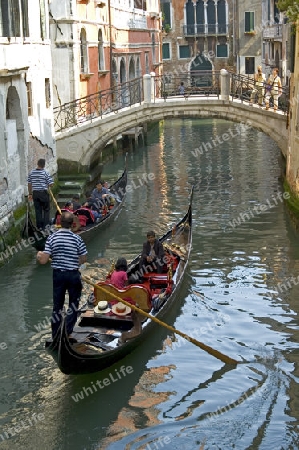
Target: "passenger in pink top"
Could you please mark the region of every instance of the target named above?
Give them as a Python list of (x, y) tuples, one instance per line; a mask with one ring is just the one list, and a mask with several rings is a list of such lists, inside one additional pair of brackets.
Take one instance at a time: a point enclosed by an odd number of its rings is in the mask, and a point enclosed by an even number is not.
[(111, 276), (111, 280), (110, 278), (112, 284), (119, 289), (123, 289), (124, 288), (128, 285), (127, 266), (127, 262), (125, 258), (119, 258), (116, 263), (115, 265), (115, 269)]

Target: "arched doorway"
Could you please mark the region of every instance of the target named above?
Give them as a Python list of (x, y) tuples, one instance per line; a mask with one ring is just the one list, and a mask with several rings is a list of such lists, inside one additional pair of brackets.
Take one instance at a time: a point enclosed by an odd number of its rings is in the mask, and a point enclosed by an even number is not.
[(6, 172), (4, 175), (7, 179), (7, 186), (11, 194), (18, 189), (26, 185), (27, 172), (26, 170), (27, 164), (25, 154), (26, 147), (25, 142), (25, 134), (19, 95), (15, 86), (10, 86), (7, 91), (6, 106), (6, 116), (5, 127), (7, 138), (6, 155), (1, 153), (1, 169), (2, 167), (2, 162), (5, 162)]
[[(129, 91), (131, 105), (132, 104), (136, 103), (137, 94), (136, 87), (136, 80), (135, 82), (129, 83)], [(135, 69), (135, 62), (133, 56), (130, 58), (129, 67), (129, 81), (134, 79), (136, 78)]]
[(197, 55), (191, 63), (190, 69), (191, 81), (191, 85), (197, 87), (212, 86), (212, 74), (211, 72), (213, 68), (212, 64), (208, 58), (203, 54)]
[(129, 90), (126, 84), (126, 70), (125, 61), (123, 57), (120, 62), (120, 73), (121, 93), (121, 102), (122, 106), (127, 106), (125, 105), (129, 104)]

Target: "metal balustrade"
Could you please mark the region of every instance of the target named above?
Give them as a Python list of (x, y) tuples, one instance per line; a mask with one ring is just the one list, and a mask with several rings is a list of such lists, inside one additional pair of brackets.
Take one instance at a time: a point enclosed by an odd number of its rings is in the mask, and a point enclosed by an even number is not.
[(135, 104), (140, 104), (143, 100), (143, 87), (142, 78), (137, 78), (116, 86), (112, 89), (98, 92), (54, 108), (54, 126), (56, 133), (85, 122), (91, 122), (95, 119), (103, 116), (112, 112), (117, 113), (120, 109), (131, 106)]
[[(116, 113), (122, 109), (134, 105), (142, 103), (144, 99), (143, 84), (143, 77), (138, 78), (116, 86), (112, 89), (102, 91), (62, 105), (58, 107), (54, 108), (54, 121), (55, 131), (59, 132), (86, 122), (91, 122), (95, 119), (111, 113)], [(156, 101), (163, 98), (166, 101), (175, 98), (184, 98), (187, 100), (196, 97), (215, 97), (220, 98), (221, 90), (221, 76), (219, 71), (196, 71), (194, 72), (186, 72), (179, 75), (175, 75), (170, 73), (160, 76), (153, 77), (154, 81), (154, 92), (152, 96), (152, 101)], [(254, 76), (229, 73), (230, 77), (230, 101), (240, 100), (243, 103), (249, 103), (251, 99), (251, 94), (254, 87)], [(287, 86), (282, 88), (282, 93), (279, 98), (278, 103), (278, 109), (287, 114), (289, 107), (289, 89)], [(182, 81), (184, 84), (184, 92), (180, 93), (180, 87)]]
[[(241, 100), (241, 102), (250, 103), (253, 89), (255, 89), (254, 75), (247, 75), (235, 74), (231, 73), (231, 93), (230, 93), (232, 101), (235, 99)], [(282, 86), (282, 92), (278, 99), (278, 109), (284, 112), (285, 114), (288, 113), (289, 105), (289, 86)], [(266, 96), (270, 89), (266, 81), (263, 89), (264, 94), (263, 97), (263, 104), (265, 105)], [(269, 100), (270, 106), (274, 106), (272, 104), (273, 100), (269, 94)], [(257, 92), (254, 100), (254, 104), (257, 100)]]
[[(164, 100), (171, 97), (178, 96), (187, 98), (193, 95), (209, 97), (210, 96), (217, 96), (219, 99), (220, 91), (220, 78), (219, 80), (220, 72), (218, 71), (198, 71), (194, 72), (190, 72), (179, 76), (174, 76), (170, 74), (158, 77), (155, 77), (155, 96), (159, 98), (164, 98)], [(181, 82), (184, 82), (184, 93), (180, 92)]]

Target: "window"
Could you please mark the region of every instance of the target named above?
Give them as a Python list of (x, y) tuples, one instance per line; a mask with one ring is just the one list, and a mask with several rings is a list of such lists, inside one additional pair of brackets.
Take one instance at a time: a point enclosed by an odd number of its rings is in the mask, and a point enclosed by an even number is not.
[(204, 13), (205, 8), (203, 0), (198, 0), (196, 3), (196, 15), (197, 29), (197, 33), (203, 34), (205, 31), (205, 11)]
[(80, 63), (81, 73), (88, 73), (87, 56), (87, 50), (86, 31), (83, 29), (81, 29), (80, 38)]
[(168, 59), (170, 59), (170, 44), (168, 43), (163, 43), (162, 48), (162, 56), (163, 60)]
[(216, 55), (218, 58), (225, 57), (225, 58), (228, 57), (228, 48), (227, 44), (218, 44), (216, 48)]
[(226, 27), (226, 4), (225, 0), (219, 0), (217, 6), (218, 27), (218, 33), (225, 33), (227, 32)]
[(27, 100), (28, 116), (32, 116), (33, 115), (32, 100), (32, 86), (31, 82), (27, 82), (26, 84), (27, 96)]
[(45, 5), (44, 0), (40, 0), (40, 31), (42, 40), (47, 38), (46, 29), (46, 20)]
[(208, 28), (208, 32), (213, 34), (214, 33), (216, 32), (216, 11), (215, 4), (214, 0), (208, 0), (207, 5), (207, 10)]
[(255, 24), (254, 23), (254, 12), (245, 12), (245, 33), (249, 33), (254, 31)]
[(186, 4), (186, 9), (187, 33), (189, 35), (194, 35), (195, 33), (195, 20), (194, 5), (192, 0), (188, 0)]
[(255, 72), (255, 58), (253, 57), (246, 57), (245, 60), (245, 73), (248, 74), (254, 74)]
[(148, 53), (145, 53), (145, 73), (148, 74), (149, 74), (149, 57)]
[(181, 59), (185, 58), (189, 58), (191, 56), (190, 52), (190, 48), (189, 45), (180, 45), (179, 48), (179, 58)]
[(51, 97), (50, 84), (50, 80), (51, 79), (47, 78), (45, 80), (45, 94), (46, 108), (49, 108), (51, 105)]
[(5, 37), (24, 37), (29, 36), (28, 15), (28, 0), (0, 0), (0, 36)]
[(145, 11), (146, 11), (146, 0), (134, 0), (134, 8), (141, 9)]
[(104, 70), (104, 60), (103, 45), (102, 30), (99, 30), (98, 35), (98, 69), (99, 71)]
[(161, 3), (162, 17), (162, 25), (163, 29), (170, 29), (171, 27), (171, 7), (169, 2), (164, 2), (166, 3)]

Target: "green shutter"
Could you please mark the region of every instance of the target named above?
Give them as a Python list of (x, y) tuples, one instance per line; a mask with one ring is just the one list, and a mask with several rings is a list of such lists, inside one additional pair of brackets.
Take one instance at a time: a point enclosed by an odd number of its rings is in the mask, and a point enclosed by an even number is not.
[(190, 56), (190, 47), (187, 45), (180, 45), (179, 48), (179, 58), (183, 59), (184, 58), (189, 58)]
[(168, 43), (163, 43), (162, 48), (162, 58), (165, 59), (170, 59), (170, 44)]
[(226, 44), (218, 44), (217, 47), (217, 57), (227, 57), (228, 55), (228, 48)]
[(245, 12), (245, 32), (249, 32), (254, 31), (254, 12)]

